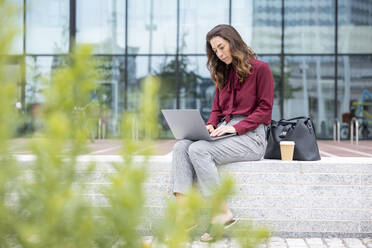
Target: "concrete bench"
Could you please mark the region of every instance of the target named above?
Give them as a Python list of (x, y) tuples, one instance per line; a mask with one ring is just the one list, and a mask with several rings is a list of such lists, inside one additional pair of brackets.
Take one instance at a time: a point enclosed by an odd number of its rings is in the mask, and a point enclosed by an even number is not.
[[(222, 177), (226, 173), (236, 180), (236, 194), (227, 201), (235, 216), (242, 221), (252, 220), (257, 223), (266, 225), (278, 235), (292, 237), (328, 237), (332, 236), (345, 237), (371, 237), (372, 233), (372, 158), (341, 158), (322, 158), (322, 160), (313, 162), (268, 160), (235, 163), (218, 166)], [(171, 156), (152, 156), (148, 165), (148, 177), (144, 187), (147, 197), (145, 209), (147, 219), (144, 228), (150, 226), (150, 222), (164, 214), (166, 200), (170, 197), (171, 185), (170, 173), (171, 169)], [(93, 161), (97, 163), (96, 170), (90, 173), (86, 196), (96, 206), (103, 206), (108, 204), (102, 194), (102, 187), (108, 184), (108, 176), (115, 172), (110, 163), (121, 161), (121, 157), (117, 156), (106, 155), (104, 156), (83, 156), (79, 158), (78, 173), (86, 174), (87, 165)], [(135, 163), (140, 165), (144, 163), (142, 157), (136, 157)], [(17, 157), (25, 163), (31, 159), (26, 156)]]

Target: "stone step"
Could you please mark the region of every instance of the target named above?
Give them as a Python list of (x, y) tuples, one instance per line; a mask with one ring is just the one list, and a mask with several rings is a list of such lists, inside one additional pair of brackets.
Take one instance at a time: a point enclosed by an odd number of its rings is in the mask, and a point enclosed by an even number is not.
[[(239, 172), (230, 172), (222, 171), (221, 175), (228, 174), (234, 178), (236, 185), (245, 185), (249, 184), (260, 185), (282, 185), (327, 186), (341, 185), (342, 186), (349, 186), (372, 185), (371, 175), (324, 173), (289, 173), (281, 172), (283, 173), (271, 172), (247, 172), (243, 171)], [(117, 172), (111, 171), (97, 171), (90, 173), (79, 171), (77, 175), (89, 182), (96, 183), (105, 183), (109, 182), (109, 178)], [(165, 172), (151, 171), (148, 174), (147, 182), (155, 184), (161, 182), (165, 184), (171, 184), (170, 170)]]
[[(235, 216), (242, 221), (254, 220), (258, 224), (266, 225), (277, 233), (287, 234), (291, 236), (299, 236), (304, 235), (313, 236), (342, 235), (346, 237), (369, 237), (372, 233), (372, 158), (356, 158), (323, 158), (319, 161), (308, 162), (296, 161), (289, 162), (274, 160), (266, 160), (251, 162), (242, 162), (219, 166), (219, 171), (222, 177), (229, 174), (236, 182), (236, 194), (227, 201)], [(146, 227), (164, 214), (166, 201), (171, 198), (171, 156), (154, 156), (144, 165), (144, 157), (135, 157), (134, 166), (146, 166), (148, 176), (144, 185), (146, 196), (145, 211)], [(123, 161), (119, 156), (81, 156), (76, 170), (81, 179), (79, 183), (84, 184), (85, 188), (84, 196), (95, 206), (109, 206), (103, 194), (104, 187), (110, 185), (110, 179), (116, 172), (111, 163)], [(18, 158), (31, 177), (33, 157), (19, 156)], [(86, 172), (90, 162), (96, 162), (96, 169), (92, 172)]]
[[(306, 196), (308, 197), (333, 198), (350, 198), (354, 196), (358, 197), (372, 198), (372, 185), (358, 186), (350, 185), (324, 185), (320, 186), (314, 185), (303, 185), (301, 188), (296, 185), (290, 185), (246, 184), (237, 184), (235, 188), (236, 195), (243, 197), (257, 197), (261, 196), (270, 197), (278, 197), (283, 196), (302, 197)], [(150, 194), (163, 197), (164, 194), (171, 194), (171, 189), (172, 185), (169, 183), (152, 183), (147, 181), (144, 185), (144, 191)], [(89, 194), (103, 193), (105, 187), (109, 186), (112, 183), (106, 182), (90, 182), (82, 183), (85, 188), (85, 192)]]

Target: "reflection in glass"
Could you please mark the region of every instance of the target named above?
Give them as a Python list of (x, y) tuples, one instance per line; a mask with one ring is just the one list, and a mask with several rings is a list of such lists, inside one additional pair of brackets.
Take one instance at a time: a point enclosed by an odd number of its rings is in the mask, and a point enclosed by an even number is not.
[(252, 46), (253, 24), (253, 19), (257, 18), (256, 12), (253, 16), (253, 0), (235, 0), (233, 1), (232, 2), (232, 8), (231, 23), (234, 28), (239, 32), (241, 36), (248, 46)]
[(334, 57), (326, 56), (313, 56), (309, 57), (299, 56), (286, 57), (284, 76), (284, 118), (291, 118), (299, 116), (312, 116), (315, 124), (318, 137), (323, 138), (331, 138), (334, 116)]
[(179, 68), (180, 74), (179, 80), (180, 84), (180, 108), (185, 108), (199, 109), (204, 120), (207, 121), (209, 118), (215, 92), (215, 86), (213, 82), (210, 77), (210, 74), (206, 66), (207, 56), (180, 56), (180, 63), (179, 61), (180, 69)]
[(232, 24), (237, 30), (245, 41), (258, 53), (279, 53), (281, 49), (281, 20), (282, 19), (281, 12), (281, 0), (262, 1), (256, 0), (251, 0), (247, 1), (243, 0), (234, 0), (232, 3)]
[[(176, 101), (176, 84), (175, 61), (175, 56), (153, 56), (152, 58), (153, 62), (151, 70), (153, 71), (152, 75), (159, 76), (161, 85), (159, 91), (160, 108), (174, 108)], [(149, 75), (147, 72), (147, 64), (150, 56), (129, 56), (130, 60), (133, 60), (133, 65), (129, 67), (128, 76), (128, 109), (135, 109), (137, 106), (136, 102), (137, 98), (134, 93), (141, 88), (141, 82), (145, 77)]]
[(333, 53), (335, 45), (334, 40), (334, 7), (335, 5), (334, 0), (317, 0), (309, 1), (287, 0), (285, 2), (285, 41), (284, 41), (286, 53)]
[(52, 73), (54, 69), (67, 66), (68, 61), (66, 56), (26, 56), (26, 78), (25, 95), (25, 99), (26, 107), (30, 105), (36, 104), (40, 104), (44, 103), (45, 99), (43, 95), (43, 91), (47, 88), (52, 76)]
[[(177, 26), (177, 1), (159, 0), (130, 0), (128, 6), (129, 6), (128, 15), (128, 46), (132, 47), (130, 53), (134, 54), (138, 53), (143, 54), (164, 53), (169, 54), (176, 54)], [(151, 68), (151, 58), (149, 58), (149, 63), (148, 67)]]
[(180, 0), (180, 32), (179, 43), (180, 53), (200, 53), (205, 54), (205, 39), (207, 32), (217, 25), (224, 23), (228, 23), (229, 13), (229, 1), (225, 0), (216, 1), (210, 0), (205, 0), (201, 1), (197, 0)]
[(23, 31), (24, 33), (23, 26), (23, 10), (24, 6), (23, 5), (23, 0), (8, 0), (8, 2), (9, 2), (15, 6), (16, 10), (16, 14), (14, 20), (11, 20), (11, 25), (14, 25), (14, 28), (16, 28), (17, 33), (15, 37), (14, 38), (12, 46), (10, 50), (10, 54), (22, 54), (23, 52)]
[[(159, 77), (160, 86), (158, 95), (159, 99), (159, 109), (171, 109), (176, 108), (176, 77), (175, 56), (152, 56), (152, 74)], [(147, 68), (149, 57), (147, 56), (130, 56), (129, 59), (131, 62), (128, 69), (128, 110), (138, 109), (138, 91), (140, 90), (141, 82), (148, 75)], [(159, 112), (159, 120), (161, 132), (160, 135), (161, 138), (173, 138), (173, 137), (163, 116)]]
[(69, 38), (69, 0), (39, 0), (37, 1), (27, 1), (27, 6), (26, 21), (27, 25), (26, 32), (26, 49), (27, 53), (41, 54), (50, 53), (64, 53), (68, 52)]
[(77, 32), (76, 37), (77, 43), (84, 43), (93, 45), (95, 53), (123, 53), (125, 48), (125, 0), (77, 0)]
[(20, 133), (23, 134), (31, 133), (37, 130), (41, 127), (41, 123), (39, 115), (40, 106), (46, 101), (43, 95), (43, 91), (48, 87), (49, 80), (50, 82), (53, 65), (53, 61), (60, 59), (55, 57), (49, 56), (43, 56), (39, 57), (35, 56), (26, 56), (26, 74), (25, 97), (25, 118), (23, 126), (20, 127)]
[(338, 49), (340, 53), (372, 53), (372, 1), (361, 1), (339, 0), (338, 3)]
[(13, 57), (13, 58), (5, 62), (6, 63), (3, 62), (1, 70), (3, 80), (4, 80), (11, 83), (15, 85), (17, 85), (18, 91), (18, 97), (17, 101), (22, 102), (21, 95), (22, 87), (22, 83), (23, 63), (23, 59), (20, 57)]
[(25, 97), (26, 109), (32, 108), (32, 104), (39, 104), (44, 102), (45, 100), (42, 93), (43, 89), (47, 86), (45, 82), (49, 81), (51, 76), (52, 66), (54, 58), (51, 56), (44, 56), (40, 57), (34, 56), (26, 56), (26, 78)]
[(276, 56), (260, 56), (258, 59), (268, 63), (274, 79), (274, 103), (272, 113), (272, 118), (273, 120), (277, 120), (281, 119), (280, 116), (280, 84), (281, 78), (280, 61), (280, 57)]
[(124, 83), (125, 75), (125, 56), (100, 56), (94, 58), (94, 62), (96, 67), (101, 77), (99, 81), (96, 93), (94, 97), (98, 102), (99, 106), (99, 117), (104, 124), (107, 128), (106, 133), (107, 131), (109, 137), (111, 136), (117, 137), (119, 134), (119, 127), (120, 117), (124, 107), (125, 81)]
[(363, 139), (372, 138), (372, 61), (372, 56), (340, 56), (338, 63), (338, 100), (337, 105), (339, 117), (337, 118), (342, 121), (341, 132), (341, 138), (348, 139), (349, 137), (349, 125), (351, 118), (356, 117), (359, 122), (359, 137)]
[[(115, 137), (119, 135), (119, 126), (120, 116), (123, 110), (125, 89), (124, 88), (125, 61), (124, 56), (101, 56), (93, 58), (95, 66), (101, 77), (98, 82), (98, 86), (95, 92), (92, 96), (92, 101), (97, 102), (99, 109), (98, 118), (105, 124), (106, 128), (107, 137)], [(27, 66), (26, 75), (26, 109), (28, 109), (31, 113), (35, 107), (43, 103), (45, 100), (41, 92), (47, 87), (52, 75), (52, 71), (57, 68), (62, 67), (67, 65), (66, 57), (60, 56), (49, 57), (45, 56), (40, 57), (36, 56), (28, 56), (26, 59)]]

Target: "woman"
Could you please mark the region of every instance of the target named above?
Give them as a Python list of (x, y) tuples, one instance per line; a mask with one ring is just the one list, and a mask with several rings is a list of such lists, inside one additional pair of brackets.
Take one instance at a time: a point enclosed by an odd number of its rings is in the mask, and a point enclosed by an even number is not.
[[(207, 66), (210, 72), (212, 80), (216, 86), (215, 94), (210, 116), (206, 126), (211, 136), (213, 137), (236, 132), (237, 135), (213, 141), (198, 140), (200, 141), (181, 140), (176, 143), (173, 149), (172, 167), (173, 187), (173, 194), (180, 200), (192, 186), (194, 179), (199, 183), (203, 195), (209, 196), (214, 187), (220, 183), (216, 164), (223, 164), (241, 161), (250, 161), (262, 159), (265, 149), (265, 126), (271, 122), (271, 118), (273, 103), (273, 76), (267, 63), (257, 60), (257, 56), (251, 48), (246, 45), (239, 34), (231, 25), (217, 25), (206, 35), (206, 50), (208, 58)], [(229, 208), (224, 204), (222, 212), (213, 218), (212, 223), (230, 225), (234, 223), (233, 215)], [(212, 237), (206, 233), (201, 237), (201, 241), (209, 241)]]

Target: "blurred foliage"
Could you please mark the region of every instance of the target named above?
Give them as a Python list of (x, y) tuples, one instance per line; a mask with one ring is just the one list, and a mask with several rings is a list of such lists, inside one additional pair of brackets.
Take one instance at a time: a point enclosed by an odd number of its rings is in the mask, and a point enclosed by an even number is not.
[[(144, 243), (139, 231), (144, 220), (144, 208), (145, 197), (143, 186), (147, 174), (146, 165), (153, 150), (152, 140), (158, 136), (158, 99), (159, 79), (152, 77), (143, 80), (142, 91), (138, 95), (138, 111), (123, 113), (122, 124), (122, 161), (112, 164), (113, 173), (103, 193), (107, 204), (95, 206), (84, 197), (90, 173), (95, 171), (95, 163), (83, 164), (81, 155), (87, 153), (87, 144), (95, 128), (97, 107), (90, 98), (96, 89), (99, 76), (91, 62), (91, 48), (87, 46), (77, 47), (69, 56), (67, 65), (54, 70), (49, 86), (44, 90), (45, 102), (41, 107), (40, 116), (43, 127), (34, 136), (31, 147), (34, 157), (27, 157), (26, 161), (15, 160), (8, 149), (8, 141), (14, 135), (17, 118), (17, 112), (15, 108), (16, 86), (4, 73), (4, 66), (9, 58), (6, 54), (10, 47), (15, 32), (11, 24), (11, 17), (15, 10), (3, 0), (0, 0), (0, 123), (0, 247), (48, 248), (53, 247), (126, 247), (130, 248), (155, 246), (170, 247), (184, 247), (201, 235), (201, 228), (205, 228), (214, 216), (220, 212), (222, 202), (233, 194), (233, 181), (229, 179), (223, 181), (210, 199), (203, 198), (196, 190), (192, 190), (183, 201), (170, 200), (163, 217), (153, 229), (154, 244)], [(229, 231), (230, 235), (240, 242), (241, 247), (255, 247), (269, 236), (265, 229), (259, 230), (246, 225), (242, 225)], [(210, 230), (216, 241), (227, 234), (222, 225), (214, 225)], [(134, 157), (140, 151), (145, 156), (140, 166), (134, 161)], [(196, 229), (189, 228), (196, 225)], [(85, 173), (81, 173), (82, 167)]]
[[(12, 41), (16, 35), (16, 31), (13, 27), (15, 12), (15, 8), (7, 3), (3, 0), (0, 0), (0, 88), (1, 86), (0, 95), (0, 226), (1, 240), (5, 239), (14, 233), (15, 224), (14, 224), (14, 213), (7, 203), (9, 202), (10, 195), (14, 192), (17, 187), (17, 183), (13, 179), (17, 177), (19, 172), (15, 163), (8, 149), (9, 145), (8, 141), (14, 131), (14, 127), (16, 124), (16, 113), (15, 108), (16, 90), (16, 86), (6, 72), (6, 67), (9, 63), (10, 57), (6, 56), (11, 47)], [(10, 247), (1, 241), (0, 244), (1, 247)]]
[(195, 240), (199, 240), (200, 236), (207, 230), (213, 238), (213, 243), (227, 237), (234, 239), (241, 248), (254, 248), (267, 241), (269, 237), (269, 230), (263, 227), (254, 226), (253, 223), (246, 222), (238, 223), (226, 230), (222, 224), (215, 224), (211, 225), (213, 217), (221, 213), (223, 204), (234, 192), (234, 182), (230, 177), (226, 177), (219, 186), (214, 189), (212, 196), (205, 198), (195, 189), (191, 190), (186, 197), (181, 200), (172, 199), (168, 202), (164, 217), (155, 225), (154, 232), (154, 242), (156, 246), (173, 248), (186, 247)]

